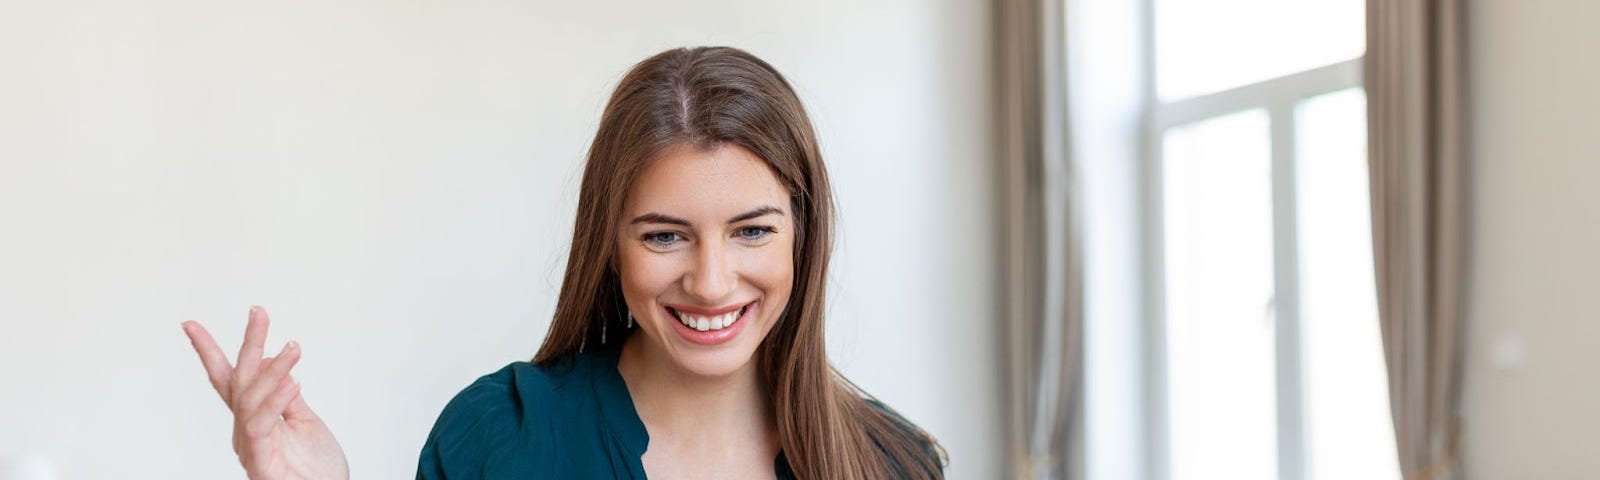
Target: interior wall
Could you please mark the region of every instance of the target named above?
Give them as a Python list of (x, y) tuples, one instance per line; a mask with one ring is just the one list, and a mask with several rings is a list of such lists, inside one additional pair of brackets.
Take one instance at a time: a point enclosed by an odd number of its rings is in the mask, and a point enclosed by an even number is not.
[(357, 0), (250, 3), (175, 0), (34, 2), (0, 1), (0, 458), (45, 458), (64, 478), (236, 478), (241, 473), (229, 445), (231, 423), (178, 326), (183, 319), (202, 320), (231, 350), (241, 338), (247, 306), (263, 304), (275, 318), (269, 350), (296, 338), (306, 351), (298, 370), (307, 399), (335, 429), (359, 478), (408, 478), (431, 423), (449, 398), (477, 377), (533, 355), (548, 326), (570, 236), (580, 163), (609, 89), (632, 63), (671, 46), (722, 44), (740, 46), (774, 63), (794, 83), (817, 125), (836, 189), (842, 222), (832, 275), (829, 344), (835, 362), (850, 378), (940, 438), (950, 454), (952, 478), (993, 478), (1000, 470), (994, 257), (989, 10), (986, 3), (965, 1), (407, 2)]
[(1464, 461), (1467, 473), (1472, 479), (1591, 478), (1600, 473), (1600, 456), (1595, 453), (1595, 435), (1600, 426), (1600, 321), (1594, 302), (1600, 263), (1600, 205), (1596, 196), (1600, 167), (1600, 62), (1592, 51), (1600, 41), (1600, 2), (1561, 0), (1476, 0), (1469, 3), (1469, 76), (1472, 106), (1471, 284), (1468, 297), (1470, 350), (1466, 361)]
[(1083, 408), (1084, 462), (1082, 478), (1097, 480), (1156, 478), (1160, 473), (1156, 456), (1150, 452), (1151, 405), (1146, 390), (1146, 331), (1144, 319), (1149, 312), (1141, 304), (1143, 258), (1141, 221), (1144, 209), (1140, 193), (1144, 191), (1141, 144), (1146, 86), (1143, 3), (1118, 0), (1067, 0), (1065, 9), (1068, 101), (1073, 172), (1077, 194), (1083, 264), (1084, 338)]

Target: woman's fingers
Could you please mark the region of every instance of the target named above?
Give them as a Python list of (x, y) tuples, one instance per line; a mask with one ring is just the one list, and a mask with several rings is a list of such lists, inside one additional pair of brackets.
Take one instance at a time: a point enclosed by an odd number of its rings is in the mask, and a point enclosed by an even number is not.
[(284, 419), (288, 421), (319, 420), (318, 416), (308, 405), (304, 399), (303, 395), (296, 394), (292, 399), (283, 413)]
[[(277, 387), (249, 417), (241, 418), (242, 435), (236, 429), (235, 442), (245, 441), (245, 449), (235, 449), (248, 470), (254, 465), (264, 465), (271, 461), (274, 449), (266, 446), (273, 443), (272, 437), (277, 429), (288, 427), (280, 416), (289, 402), (299, 394), (299, 384), (290, 377), (282, 377), (276, 387)], [(281, 435), (286, 432), (276, 432)]]
[(252, 306), (249, 312), (249, 318), (243, 343), (237, 359), (237, 365), (234, 370), (233, 379), (235, 388), (251, 384), (257, 373), (260, 361), (263, 355), (263, 346), (266, 338), (269, 325), (269, 320), (264, 309), (258, 306)]
[(205, 328), (196, 321), (185, 321), (182, 325), (207, 373), (210, 382), (224, 402), (229, 402), (231, 398), (230, 392), (231, 378), (233, 369), (226, 356)]
[[(280, 422), (282, 413), (288, 403), (298, 392), (298, 384), (292, 378), (287, 376), (281, 378), (271, 386), (268, 397), (254, 410), (250, 412), (245, 420), (246, 435), (253, 439), (259, 439), (269, 435)], [(286, 398), (276, 398), (285, 395), (289, 396)]]
[[(290, 371), (301, 358), (301, 349), (296, 342), (290, 341), (280, 353), (262, 366), (259, 376), (242, 392), (242, 396), (236, 399), (236, 408), (244, 412), (254, 412), (265, 398), (280, 387), (280, 383), (287, 378)], [(281, 413), (281, 406), (274, 415)]]
[(291, 376), (285, 376), (278, 383), (275, 388), (261, 403), (254, 414), (260, 421), (272, 423), (279, 419), (285, 412), (288, 406), (298, 395), (300, 390), (299, 383)]

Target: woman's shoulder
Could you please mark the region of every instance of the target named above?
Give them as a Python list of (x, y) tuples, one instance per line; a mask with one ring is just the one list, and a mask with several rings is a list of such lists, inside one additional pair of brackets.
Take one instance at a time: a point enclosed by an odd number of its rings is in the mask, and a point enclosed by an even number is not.
[(568, 414), (563, 407), (582, 402), (574, 398), (591, 390), (579, 387), (586, 370), (572, 360), (543, 366), (519, 360), (478, 378), (454, 396), (441, 411), (423, 447), (419, 461), (418, 478), (447, 478), (444, 472), (451, 472), (448, 478), (481, 475), (487, 458), (499, 455), (517, 456), (516, 452), (537, 451), (544, 438), (537, 433), (551, 431), (551, 423), (561, 415)]
[(912, 422), (895, 410), (877, 399), (869, 396), (861, 399), (880, 415), (887, 419), (890, 424), (896, 427), (899, 432), (914, 438), (931, 443), (932, 439), (923, 429)]
[(524, 397), (540, 397), (560, 391), (570, 374), (559, 368), (539, 366), (525, 361), (511, 362), (497, 371), (481, 376), (461, 390), (449, 401), (444, 410), (445, 414), (480, 413), (514, 410), (524, 401), (537, 399)]
[[(928, 472), (930, 477), (942, 478), (947, 459), (945, 452), (931, 434), (879, 400), (870, 396), (866, 396), (862, 399), (897, 430), (900, 437), (911, 440), (929, 462), (928, 466), (933, 467), (937, 472)], [(916, 466), (902, 465), (902, 471), (921, 469)], [(884, 447), (880, 442), (880, 448)]]
[[(524, 361), (513, 362), (494, 372), (481, 376), (454, 396), (445, 407), (439, 419), (440, 426), (451, 423), (479, 424), (484, 417), (509, 417), (520, 421), (532, 414), (548, 411), (545, 407), (562, 403), (563, 398), (588, 393), (584, 388), (578, 387), (588, 371), (580, 365), (582, 359), (571, 359), (546, 365), (539, 365)], [(505, 421), (494, 425), (508, 425)]]

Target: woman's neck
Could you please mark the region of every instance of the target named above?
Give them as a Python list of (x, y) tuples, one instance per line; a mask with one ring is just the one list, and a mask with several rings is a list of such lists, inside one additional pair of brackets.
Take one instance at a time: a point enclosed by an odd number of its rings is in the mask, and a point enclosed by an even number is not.
[(617, 367), (628, 388), (636, 409), (655, 443), (659, 440), (692, 439), (702, 443), (728, 443), (749, 448), (753, 442), (767, 446), (776, 454), (776, 433), (770, 406), (753, 361), (727, 375), (711, 377), (695, 374), (679, 368), (665, 352), (656, 351), (648, 340), (637, 334), (629, 337), (623, 345)]

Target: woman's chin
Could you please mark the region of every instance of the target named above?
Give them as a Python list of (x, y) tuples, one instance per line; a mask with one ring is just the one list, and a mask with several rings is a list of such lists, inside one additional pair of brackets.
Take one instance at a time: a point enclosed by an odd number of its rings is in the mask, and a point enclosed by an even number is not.
[(742, 348), (736, 345), (729, 345), (710, 351), (678, 351), (672, 360), (683, 370), (694, 375), (704, 377), (725, 377), (735, 374), (749, 365), (753, 357), (753, 351)]

